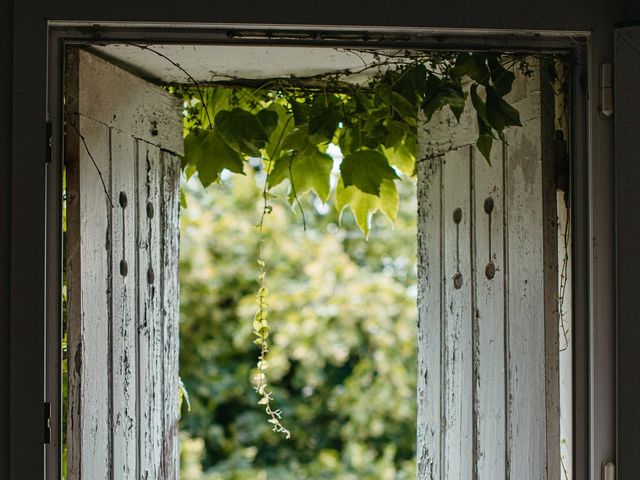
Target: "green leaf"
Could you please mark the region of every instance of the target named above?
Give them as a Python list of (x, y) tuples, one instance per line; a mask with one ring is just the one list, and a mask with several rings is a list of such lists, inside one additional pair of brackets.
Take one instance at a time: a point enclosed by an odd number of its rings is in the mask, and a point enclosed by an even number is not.
[(294, 130), (285, 137), (282, 143), (282, 150), (295, 150), (301, 152), (308, 148), (313, 147), (311, 140), (308, 134), (303, 130), (297, 128)]
[(471, 87), (470, 91), (471, 95), (472, 103), (477, 113), (477, 119), (479, 131), (479, 135), (476, 146), (489, 164), (491, 163), (490, 156), (493, 141), (495, 137), (493, 133), (491, 124), (488, 119), (487, 115), (486, 106), (480, 97), (477, 92), (478, 84), (474, 83)]
[(398, 78), (393, 83), (393, 90), (402, 95), (409, 103), (417, 105), (420, 104), (425, 89), (425, 85), (427, 78), (427, 70), (425, 65), (421, 63), (414, 63), (403, 70), (399, 72)]
[(455, 67), (452, 72), (453, 75), (458, 77), (467, 76), (476, 82), (483, 84), (488, 84), (490, 77), (490, 73), (486, 63), (486, 56), (481, 53), (463, 53), (458, 56)]
[(221, 171), (227, 169), (235, 173), (243, 173), (243, 160), (241, 156), (225, 142), (223, 138), (215, 131), (206, 131), (198, 133), (191, 133), (185, 139), (185, 154), (189, 159), (189, 164), (195, 165), (197, 170), (200, 182), (205, 187), (218, 180)]
[(408, 124), (413, 126), (417, 125), (417, 103), (415, 104), (410, 103), (407, 99), (397, 92), (393, 91), (390, 86), (384, 83), (379, 83), (376, 89), (376, 95), (382, 103), (391, 108), (393, 116), (401, 118), (403, 120)]
[(249, 112), (240, 108), (235, 108), (231, 111), (225, 110), (218, 112), (215, 118), (216, 129), (228, 144), (238, 152), (255, 157), (260, 157), (260, 149), (264, 147), (268, 139), (268, 135), (259, 119)]
[(282, 105), (278, 103), (272, 103), (267, 109), (276, 113), (278, 117), (278, 120), (276, 126), (270, 134), (267, 147), (266, 145), (266, 157), (270, 159), (277, 159), (282, 151), (285, 138), (294, 130), (294, 122), (292, 114)]
[(487, 96), (486, 107), (486, 116), (491, 125), (496, 131), (501, 132), (507, 127), (512, 126), (522, 126), (520, 119), (519, 112), (502, 98), (500, 96), (493, 87), (486, 87)]
[(302, 152), (290, 151), (277, 160), (269, 176), (269, 188), (275, 187), (287, 178), (291, 184), (289, 200), (292, 204), (294, 200), (294, 190), (298, 197), (312, 189), (324, 203), (328, 200), (330, 189), (330, 178), (333, 165), (333, 161), (331, 157), (315, 148), (309, 148)]
[(345, 187), (356, 186), (360, 191), (374, 195), (380, 195), (380, 186), (384, 179), (388, 179), (392, 180), (398, 177), (385, 156), (380, 152), (376, 150), (361, 150), (344, 157), (340, 168)]
[(354, 216), (359, 227), (367, 238), (371, 227), (371, 220), (373, 215), (378, 211), (382, 211), (391, 222), (395, 222), (399, 203), (399, 198), (396, 186), (394, 180), (384, 179), (380, 187), (380, 196), (364, 193), (353, 186), (345, 187), (341, 178), (337, 184), (336, 195), (336, 206), (340, 214), (340, 219), (342, 219), (345, 209), (350, 208)]
[(291, 102), (291, 107), (294, 118), (295, 126), (300, 127), (308, 124), (309, 120), (309, 111), (310, 109), (307, 103), (297, 101), (296, 99)]
[(183, 188), (181, 188), (180, 193), (180, 204), (181, 208), (186, 209), (188, 205), (187, 200), (187, 198)]
[(404, 141), (393, 148), (388, 149), (383, 147), (384, 153), (388, 159), (389, 163), (408, 176), (413, 176), (415, 173), (415, 165), (417, 148), (415, 136), (407, 136)]
[(434, 113), (448, 104), (458, 121), (464, 109), (465, 103), (465, 96), (461, 84), (443, 80), (435, 75), (430, 75), (426, 83), (424, 100), (422, 106), (422, 108), (427, 118), (427, 121), (430, 121)]
[(384, 136), (381, 140), (382, 145), (386, 148), (392, 148), (400, 144), (401, 144), (407, 133), (406, 124), (389, 119), (385, 123), (386, 130)]
[(492, 83), (499, 96), (503, 97), (511, 91), (513, 83), (515, 79), (515, 73), (505, 69), (501, 63), (499, 58), (495, 56), (490, 56), (488, 59), (488, 63), (491, 70), (490, 74)]
[(491, 154), (492, 145), (493, 141), (493, 137), (489, 134), (484, 133), (480, 133), (478, 138), (476, 142), (476, 146), (488, 163), (491, 164), (490, 154)]
[(279, 121), (279, 116), (277, 112), (268, 108), (266, 108), (259, 111), (256, 116), (262, 125), (268, 137), (269, 137), (275, 129)]
[(340, 101), (335, 95), (327, 95), (321, 94), (315, 98), (310, 110), (309, 117), (309, 135), (318, 135), (323, 139), (327, 141), (331, 141), (337, 128), (342, 115)]

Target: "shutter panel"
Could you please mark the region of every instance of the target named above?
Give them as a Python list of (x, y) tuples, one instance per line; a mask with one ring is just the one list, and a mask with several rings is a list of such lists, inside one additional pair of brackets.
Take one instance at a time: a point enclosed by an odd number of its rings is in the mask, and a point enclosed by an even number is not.
[(508, 130), (506, 146), (495, 141), (490, 166), (475, 147), (474, 117), (469, 105), (461, 121), (467, 132), (450, 134), (451, 116), (445, 111), (440, 127), (428, 126), (419, 129), (418, 203), (419, 295), (418, 459), (418, 478), (455, 480), (480, 479), (557, 479), (560, 473), (559, 458), (557, 306), (557, 235), (552, 155), (548, 154), (553, 131), (553, 99), (541, 96), (542, 83), (537, 68), (533, 77), (517, 79), (510, 100), (520, 112), (523, 127)]
[(68, 359), (69, 383), (68, 440), (68, 477), (75, 479), (178, 479), (178, 307), (179, 155), (183, 153), (181, 103), (164, 91), (86, 51), (74, 49), (68, 52), (65, 83), (67, 186), (67, 269), (69, 292)]

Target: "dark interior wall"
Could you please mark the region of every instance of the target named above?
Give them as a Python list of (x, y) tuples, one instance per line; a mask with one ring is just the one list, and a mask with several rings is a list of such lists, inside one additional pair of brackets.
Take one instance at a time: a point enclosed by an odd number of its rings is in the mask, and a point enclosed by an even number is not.
[(8, 399), (9, 385), (9, 306), (10, 218), (10, 182), (11, 154), (10, 150), (11, 130), (11, 86), (12, 6), (10, 1), (1, 1), (0, 6), (0, 478), (8, 478), (9, 458), (9, 403)]
[[(475, 0), (404, 0), (393, 2), (386, 0), (353, 0), (348, 2), (329, 0), (309, 2), (302, 0), (280, 0), (276, 2), (265, 2), (258, 0), (219, 1), (203, 2), (190, 0), (182, 2), (178, 5), (173, 2), (146, 0), (135, 1), (115, 0), (104, 2), (81, 0), (30, 0), (31, 8), (47, 18), (98, 21), (104, 19), (138, 21), (146, 20), (174, 22), (179, 21), (277, 24), (403, 26), (463, 28), (522, 28), (546, 30), (592, 30), (597, 23), (611, 20), (619, 9), (619, 0), (495, 0), (479, 3)], [(172, 6), (166, 8), (158, 8), (165, 3)]]
[(623, 21), (626, 23), (635, 23), (640, 24), (640, 0), (625, 0), (624, 4), (623, 17)]

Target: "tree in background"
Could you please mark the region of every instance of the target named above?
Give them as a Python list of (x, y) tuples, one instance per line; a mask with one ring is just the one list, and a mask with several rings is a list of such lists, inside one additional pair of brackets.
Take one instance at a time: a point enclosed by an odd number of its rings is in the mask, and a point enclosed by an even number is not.
[(294, 213), (286, 201), (286, 189), (277, 190), (273, 211), (266, 220), (264, 257), (269, 268), (267, 280), (273, 335), (269, 358), (270, 384), (292, 432), (290, 441), (272, 432), (260, 409), (252, 386), (257, 348), (253, 343), (252, 324), (259, 271), (255, 225), (263, 208), (262, 189), (264, 177), (257, 162), (246, 176), (223, 177), (221, 183), (204, 191), (191, 180), (184, 188), (189, 207), (182, 212), (180, 273), (181, 291), (181, 337), (180, 374), (190, 395), (191, 412), (183, 406), (182, 428), (182, 478), (188, 480), (299, 479), (375, 480), (415, 478), (415, 415), (416, 337), (415, 274), (415, 188), (408, 179), (398, 184), (403, 201), (394, 228), (378, 212), (368, 241), (364, 240), (349, 211), (342, 220), (344, 228), (338, 228), (339, 214), (311, 195), (302, 199), (307, 228), (305, 232), (300, 212)]

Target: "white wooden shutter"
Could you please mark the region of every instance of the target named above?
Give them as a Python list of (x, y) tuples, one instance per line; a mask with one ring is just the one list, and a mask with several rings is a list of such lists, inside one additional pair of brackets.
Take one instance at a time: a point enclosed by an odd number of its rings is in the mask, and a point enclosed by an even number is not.
[(495, 142), (490, 166), (475, 148), (475, 116), (468, 113), (462, 118), (463, 129), (459, 131), (450, 115), (444, 115), (440, 125), (419, 128), (420, 149), (418, 175), (419, 229), (419, 361), (418, 398), (418, 478), (445, 480), (537, 480), (558, 479), (559, 471), (557, 272), (557, 252), (554, 173), (549, 139), (553, 133), (553, 99), (541, 94), (542, 81), (536, 68), (531, 78), (518, 78), (509, 97), (520, 113), (524, 128), (510, 128), (505, 146)]
[(110, 479), (178, 479), (178, 317), (179, 155), (183, 153), (181, 103), (166, 92), (86, 51), (73, 49), (66, 56), (65, 102), (67, 178), (67, 270), (69, 290), (68, 360), (69, 382), (68, 439), (68, 478), (93, 480)]

